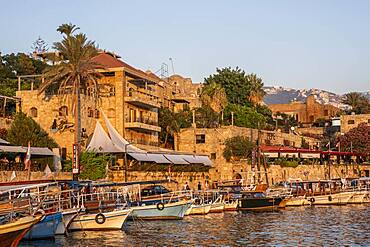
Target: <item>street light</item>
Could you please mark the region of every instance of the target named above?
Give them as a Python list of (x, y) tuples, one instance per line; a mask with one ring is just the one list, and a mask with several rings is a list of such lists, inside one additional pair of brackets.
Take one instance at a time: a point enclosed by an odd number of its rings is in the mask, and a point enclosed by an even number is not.
[(124, 181), (127, 182), (127, 175), (128, 177), (127, 171), (128, 167), (127, 162), (127, 147), (132, 144), (128, 143), (124, 145), (125, 149), (124, 158), (125, 168), (124, 177)]

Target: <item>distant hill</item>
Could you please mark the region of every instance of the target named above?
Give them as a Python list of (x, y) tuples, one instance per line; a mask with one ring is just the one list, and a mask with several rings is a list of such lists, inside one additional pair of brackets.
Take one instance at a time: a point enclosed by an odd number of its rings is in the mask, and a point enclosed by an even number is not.
[[(317, 101), (323, 104), (330, 104), (337, 107), (341, 109), (347, 109), (350, 107), (340, 102), (342, 101), (343, 95), (336, 94), (334, 93), (319, 89), (299, 89), (285, 88), (276, 86), (272, 87), (268, 86), (264, 88), (266, 95), (264, 98), (264, 101), (267, 105), (272, 104), (283, 104), (288, 103), (295, 100), (304, 102), (309, 95), (314, 95)], [(370, 99), (370, 91), (362, 93)]]

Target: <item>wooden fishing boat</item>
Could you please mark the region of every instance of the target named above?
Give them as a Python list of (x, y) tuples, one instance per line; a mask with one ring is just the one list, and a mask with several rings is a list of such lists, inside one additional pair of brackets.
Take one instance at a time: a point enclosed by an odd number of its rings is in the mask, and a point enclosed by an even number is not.
[(124, 209), (122, 210), (117, 210), (109, 212), (105, 212), (90, 214), (78, 214), (73, 220), (68, 229), (73, 231), (76, 230), (83, 230), (81, 231), (90, 230), (121, 230), (128, 216), (132, 213), (132, 209)]
[(307, 200), (305, 196), (297, 196), (295, 197), (291, 197), (286, 199), (285, 206), (288, 207), (292, 207), (301, 206), (310, 205), (310, 204)]
[(50, 238), (54, 238), (56, 230), (58, 226), (62, 221), (62, 213), (60, 212), (56, 212), (54, 213), (50, 213), (45, 215), (42, 219), (42, 220), (32, 226), (30, 230), (24, 235), (23, 239), (30, 240), (45, 239)]
[(224, 208), (225, 206), (222, 198), (224, 197), (221, 195), (211, 204), (211, 208), (209, 212), (210, 213), (219, 213), (224, 211)]
[(261, 192), (251, 191), (249, 192), (243, 192), (242, 196), (239, 200), (238, 206), (238, 210), (246, 211), (247, 210), (255, 211), (262, 210), (274, 210), (278, 208), (280, 204), (283, 200), (283, 197), (275, 197), (265, 196), (267, 195)]
[(168, 220), (181, 219), (185, 216), (185, 212), (189, 209), (193, 202), (189, 200), (185, 200), (183, 201), (163, 203), (159, 202), (159, 203), (152, 205), (148, 205), (142, 206), (132, 207), (133, 212), (132, 213), (132, 219), (153, 220)]
[(2, 247), (15, 247), (17, 246), (19, 242), (31, 227), (42, 219), (43, 215), (38, 215), (36, 216), (27, 216), (19, 218), (12, 222), (7, 223), (3, 225), (0, 225), (0, 242)]

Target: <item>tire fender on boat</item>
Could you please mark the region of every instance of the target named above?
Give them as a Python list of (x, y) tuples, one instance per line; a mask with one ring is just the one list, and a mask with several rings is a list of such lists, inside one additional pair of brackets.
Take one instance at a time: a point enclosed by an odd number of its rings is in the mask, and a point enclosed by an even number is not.
[(160, 202), (159, 204), (158, 202), (156, 206), (159, 211), (162, 211), (164, 208), (164, 204)]
[(315, 199), (316, 198), (312, 197), (308, 200), (312, 203), (316, 202), (315, 201)]
[(97, 224), (104, 224), (106, 220), (106, 217), (103, 215), (105, 214), (99, 213), (95, 216), (95, 220)]
[(328, 201), (332, 201), (332, 196), (328, 196)]

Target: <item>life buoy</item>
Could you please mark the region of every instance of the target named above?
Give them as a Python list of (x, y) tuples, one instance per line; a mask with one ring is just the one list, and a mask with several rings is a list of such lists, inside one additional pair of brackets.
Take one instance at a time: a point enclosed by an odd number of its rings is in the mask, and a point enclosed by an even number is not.
[(332, 196), (328, 196), (328, 201), (332, 201)]
[(312, 197), (308, 200), (312, 203), (316, 202), (315, 201), (315, 199), (316, 198)]
[(157, 205), (156, 206), (159, 211), (162, 211), (164, 208), (164, 204), (162, 203), (157, 203)]
[(95, 216), (95, 220), (97, 224), (101, 224), (105, 223), (106, 219), (107, 218), (103, 215), (105, 214), (99, 213)]

